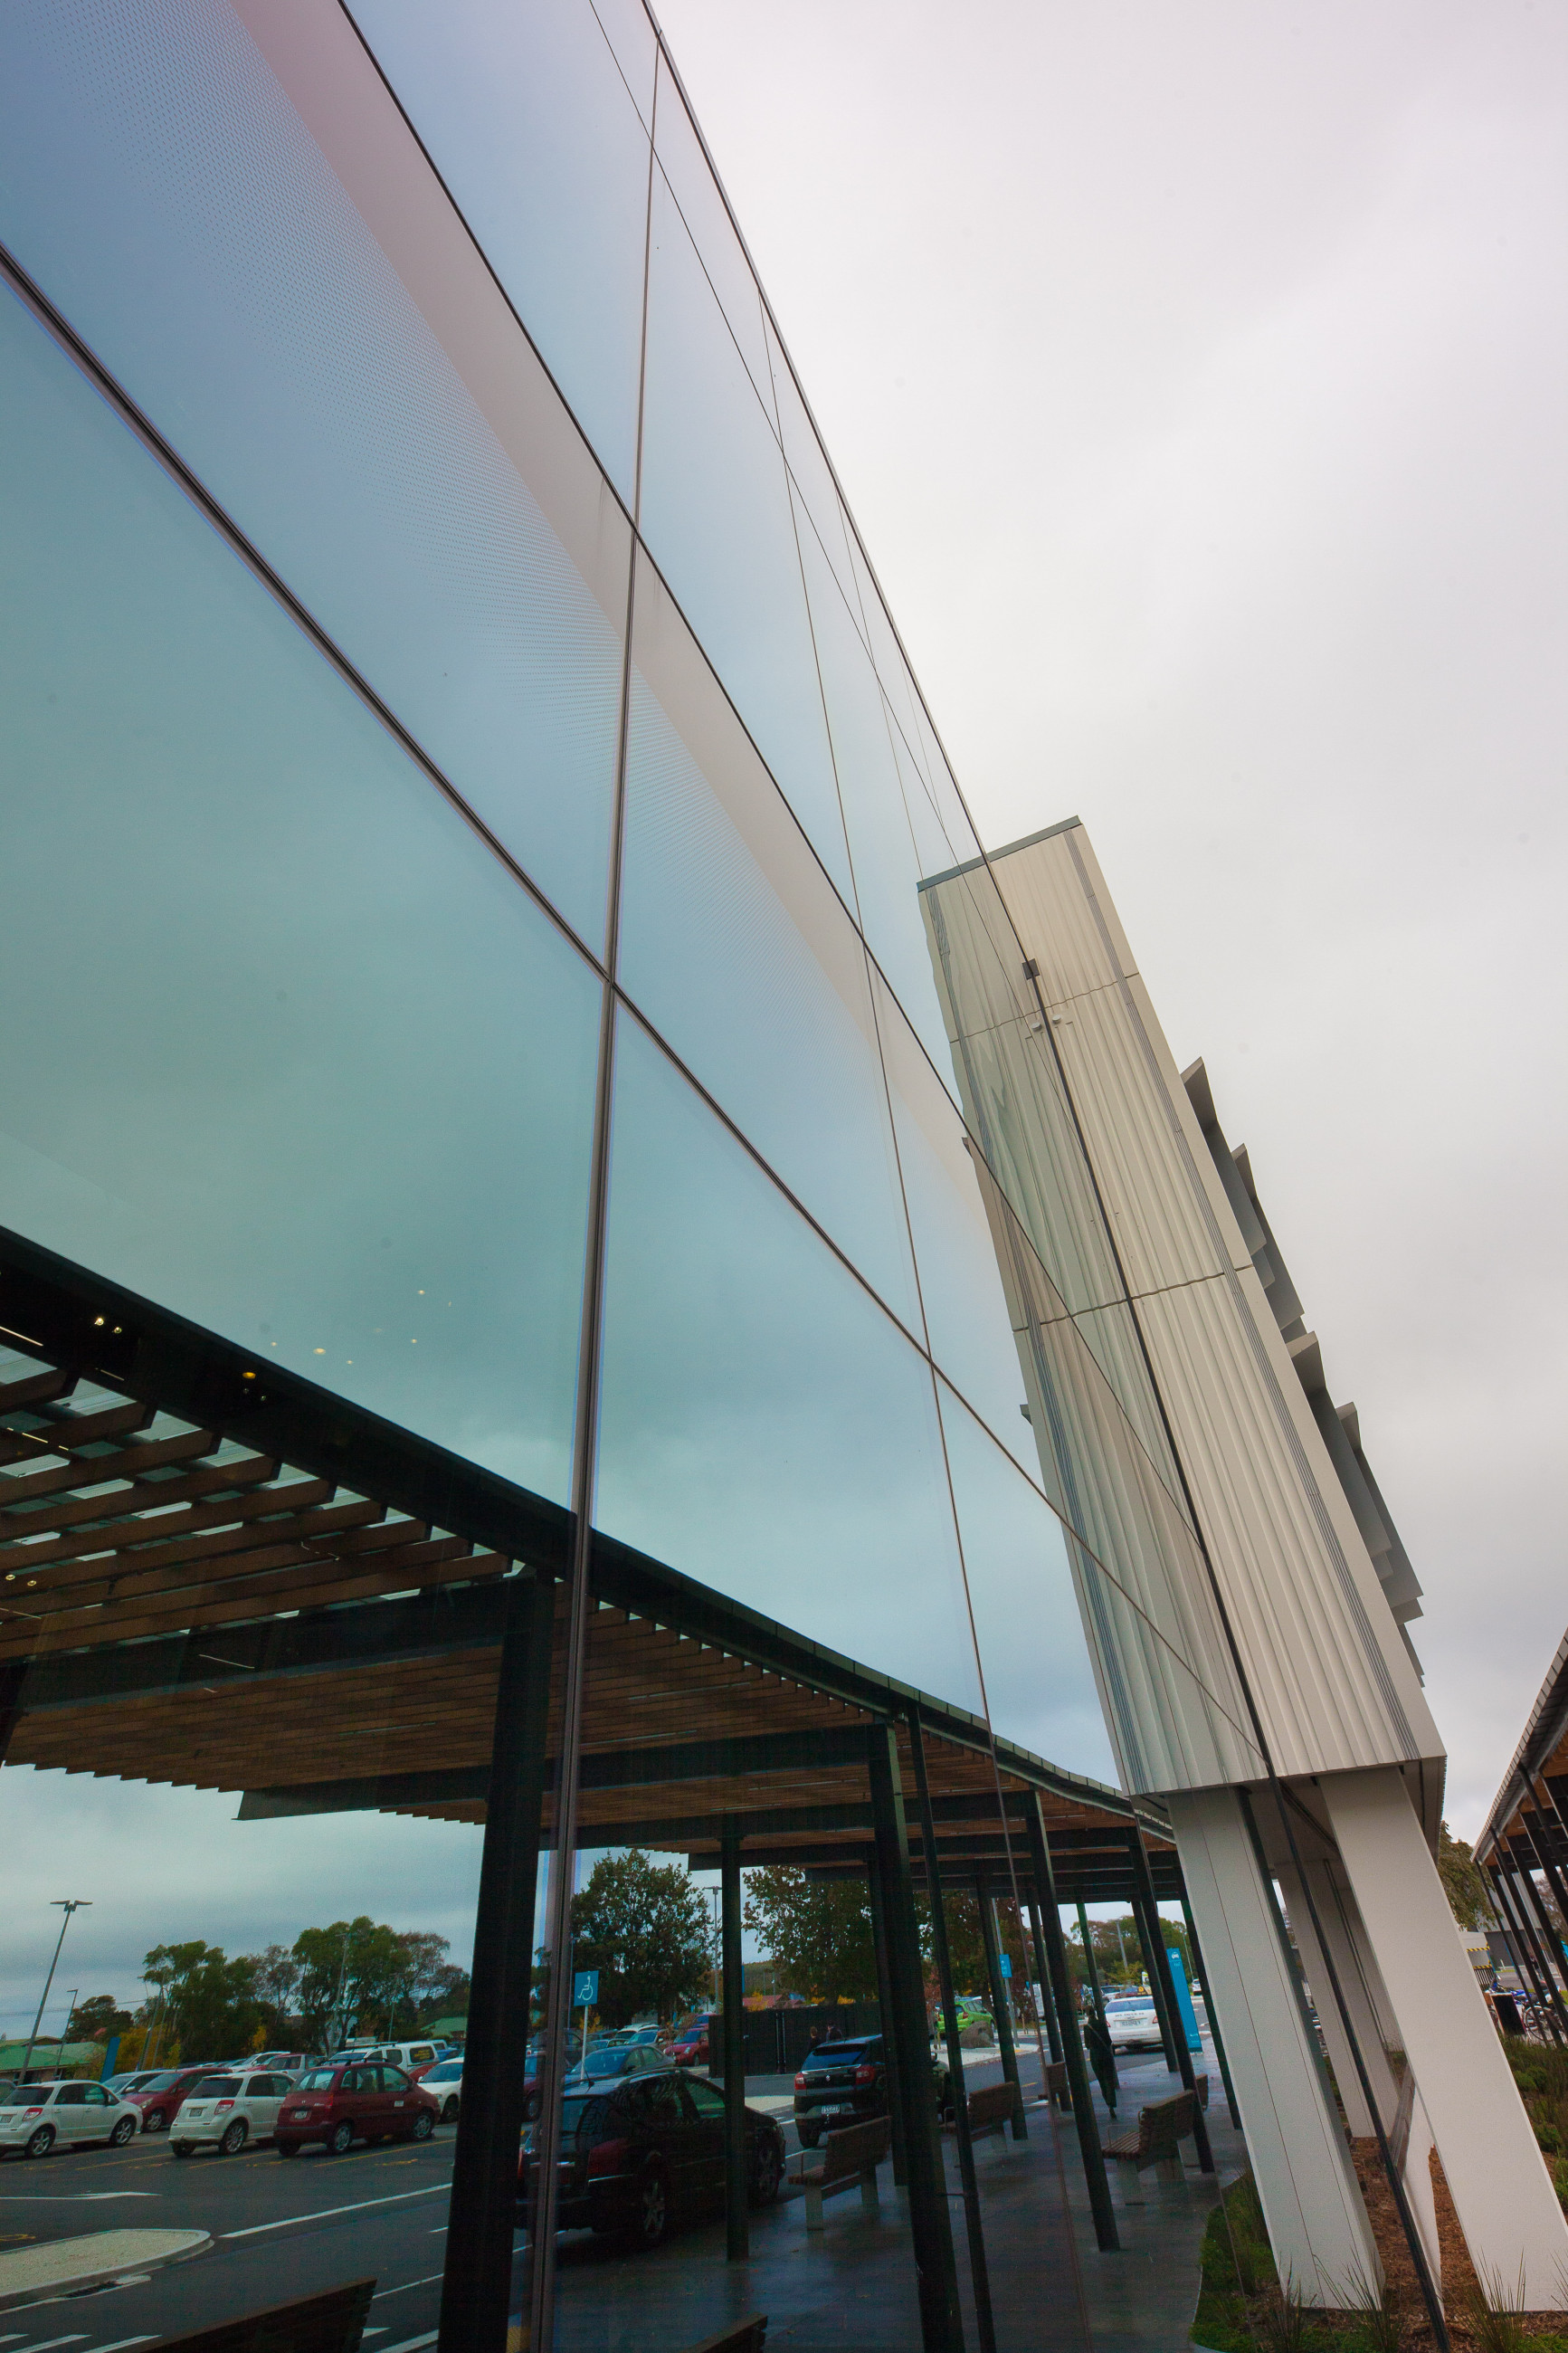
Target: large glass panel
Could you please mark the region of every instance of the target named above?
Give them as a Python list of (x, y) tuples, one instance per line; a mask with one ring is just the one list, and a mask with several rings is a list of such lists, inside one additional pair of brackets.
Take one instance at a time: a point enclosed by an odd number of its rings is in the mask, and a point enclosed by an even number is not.
[(704, 153), (699, 133), (670, 76), (661, 85), (656, 136), (659, 165), (761, 404), (772, 422), (776, 415), (761, 297), (752, 270)]
[(4, 655), (15, 776), (1, 873), (0, 1221), (550, 1495), (567, 1493), (599, 989), (588, 967), (15, 299), (0, 298), (5, 497)]
[(841, 893), (851, 898), (847, 859), (783, 459), (774, 432), (666, 182), (656, 174), (650, 259), (641, 524), (647, 545), (742, 718)]
[(788, 362), (770, 322), (767, 332), (773, 401), (787, 463), (805, 512), (864, 638), (867, 634), (860, 610), (858, 575), (848, 548), (853, 531), (841, 503), (827, 459)]
[(850, 918), (655, 573), (645, 565), (638, 580), (627, 765), (619, 978), (664, 1038), (912, 1331), (920, 1328), (910, 1249), (872, 1016), (865, 952)]
[(993, 1733), (1073, 1771), (1114, 1784), (1119, 1778), (1099, 1700), (1064, 1531), (1050, 1507), (945, 1384), (940, 1385), (942, 1412), (977, 1642)]
[[(603, 464), (628, 507), (633, 503), (648, 173), (648, 137), (590, 0), (554, 0), (552, 5), (500, 6), (492, 0), (461, 0), (436, 10), (415, 0), (357, 0), (353, 14)], [(653, 35), (643, 18), (650, 70)]]
[(219, 0), (176, 11), (22, 3), (0, 14), (0, 236), (60, 310), (582, 936), (602, 940), (628, 551), (626, 520), (352, 26), (339, 10), (255, 12), (256, 38)]
[(820, 1642), (968, 1709), (980, 1696), (929, 1371), (922, 1358), (717, 1121), (631, 1018), (623, 1015), (618, 1036), (596, 1523), (606, 1531)]
[(929, 1345), (936, 1363), (1020, 1463), (1033, 1473), (1036, 1461), (1034, 1439), (1021, 1410), (1026, 1396), (993, 1240), (975, 1173), (973, 1145), (961, 1119), (879, 975), (875, 981), (878, 1018)]

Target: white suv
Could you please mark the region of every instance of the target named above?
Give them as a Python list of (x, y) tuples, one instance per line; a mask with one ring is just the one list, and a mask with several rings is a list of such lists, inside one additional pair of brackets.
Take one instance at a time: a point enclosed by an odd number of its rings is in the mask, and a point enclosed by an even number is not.
[(251, 2139), (271, 2138), (281, 2103), (294, 2086), (291, 2075), (278, 2070), (241, 2069), (214, 2073), (199, 2081), (179, 2108), (171, 2139), (174, 2157), (186, 2159), (200, 2147), (216, 2147), (224, 2155), (235, 2155)]
[(410, 2073), (431, 2063), (443, 2055), (446, 2046), (433, 2041), (426, 2040), (413, 2042), (373, 2044), (355, 2043), (338, 2055), (342, 2058), (351, 2058), (357, 2063), (384, 2063), (397, 2066)]
[(0, 2152), (16, 2147), (33, 2159), (45, 2157), (57, 2146), (77, 2146), (94, 2141), (122, 2147), (141, 2132), (140, 2110), (98, 2083), (69, 2081), (0, 2087)]

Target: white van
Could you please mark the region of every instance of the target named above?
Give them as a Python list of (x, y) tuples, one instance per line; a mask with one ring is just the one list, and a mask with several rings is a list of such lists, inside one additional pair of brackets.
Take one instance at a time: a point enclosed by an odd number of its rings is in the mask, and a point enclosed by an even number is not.
[(411, 2042), (367, 2044), (355, 2043), (348, 2047), (355, 2062), (371, 2063), (382, 2062), (394, 2064), (411, 2073), (419, 2068), (430, 2064), (443, 2054), (445, 2046), (429, 2040)]

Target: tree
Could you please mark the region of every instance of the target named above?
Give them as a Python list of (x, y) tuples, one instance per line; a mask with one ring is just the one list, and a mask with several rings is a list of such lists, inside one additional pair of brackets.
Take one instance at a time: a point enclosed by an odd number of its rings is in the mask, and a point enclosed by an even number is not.
[(296, 1998), (306, 2040), (313, 2047), (331, 2047), (353, 2024), (366, 2032), (384, 2031), (388, 2012), (406, 1989), (410, 1961), (396, 1930), (360, 1915), (354, 1919), (301, 1930), (291, 1951), (300, 1968)]
[(762, 1867), (746, 1873), (744, 1925), (761, 1938), (790, 1989), (810, 1999), (829, 2002), (877, 1997), (878, 1980), (868, 1898), (865, 1883), (858, 1879), (812, 1882), (798, 1866)]
[(262, 2014), (266, 2042), (275, 2048), (291, 2047), (299, 2024), (294, 2010), (301, 1975), (301, 1966), (289, 1947), (274, 1943), (258, 1954), (247, 1957), (252, 1970), (253, 1989)]
[(144, 1977), (163, 1990), (172, 2034), (183, 2054), (200, 2058), (238, 2055), (253, 2046), (264, 2016), (254, 1989), (254, 1962), (241, 1956), (230, 1960), (221, 1949), (199, 1940), (153, 1947), (145, 1957)]
[(606, 2025), (621, 2024), (649, 2010), (664, 2020), (706, 1988), (710, 1968), (708, 1909), (701, 1893), (680, 1866), (656, 1866), (640, 1849), (602, 1857), (571, 1906), (574, 1969), (599, 1970), (598, 2010)]
[(123, 2035), (133, 2024), (132, 2014), (117, 2004), (110, 1994), (99, 1994), (79, 2003), (71, 2010), (63, 2039), (67, 2042), (107, 2039), (111, 2035)]
[(1437, 1868), (1453, 1915), (1460, 1927), (1473, 1931), (1486, 1927), (1489, 1917), (1484, 1882), (1470, 1844), (1453, 1837), (1446, 1820), (1440, 1823)]

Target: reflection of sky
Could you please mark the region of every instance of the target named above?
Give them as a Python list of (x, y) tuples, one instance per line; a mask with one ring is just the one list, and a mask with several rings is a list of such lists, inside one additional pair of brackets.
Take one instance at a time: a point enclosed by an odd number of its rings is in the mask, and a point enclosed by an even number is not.
[(853, 1657), (967, 1708), (978, 1707), (978, 1694), (928, 1368), (914, 1351), (632, 1023), (623, 1021), (617, 1053), (597, 1524), (715, 1588)]
[(1103, 1721), (1061, 1527), (1049, 1507), (944, 1385), (942, 1416), (975, 1628), (993, 1731), (1064, 1767), (1114, 1785), (1120, 1778)]
[[(627, 509), (632, 505), (648, 167), (647, 137), (589, 0), (552, 0), (549, 7), (504, 7), (452, 0), (435, 10), (420, 0), (358, 0), (351, 11)], [(652, 32), (639, 7), (642, 38), (651, 95)]]
[(365, 225), (227, 6), (126, 12), (57, 0), (16, 0), (0, 18), (0, 235), (79, 332), (584, 937), (601, 940), (620, 662), (615, 634)]
[(398, 1419), (558, 1497), (567, 1485), (598, 992), (590, 973), (13, 299), (0, 301), (9, 618), (5, 647), (13, 755), (29, 787), (6, 807), (1, 917), (0, 1220)]

